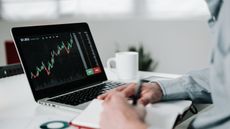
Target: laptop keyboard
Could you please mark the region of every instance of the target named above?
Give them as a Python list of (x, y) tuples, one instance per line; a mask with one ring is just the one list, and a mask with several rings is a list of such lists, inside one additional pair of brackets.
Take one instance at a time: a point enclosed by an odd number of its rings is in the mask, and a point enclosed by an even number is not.
[(51, 101), (75, 106), (92, 100), (98, 96), (98, 95), (102, 94), (107, 91), (117, 87), (124, 84), (125, 83), (111, 82), (106, 82), (90, 88), (75, 92), (62, 96), (48, 100), (49, 101)]

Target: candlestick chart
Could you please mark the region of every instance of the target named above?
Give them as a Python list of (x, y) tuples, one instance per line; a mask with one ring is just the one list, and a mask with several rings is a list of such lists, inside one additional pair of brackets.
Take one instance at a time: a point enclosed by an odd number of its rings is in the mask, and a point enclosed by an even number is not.
[(51, 73), (51, 69), (54, 67), (55, 63), (55, 58), (59, 58), (57, 57), (59, 56), (61, 52), (66, 52), (64, 53), (69, 54), (71, 50), (71, 49), (73, 46), (73, 40), (71, 35), (71, 37), (65, 44), (63, 40), (60, 44), (57, 45), (56, 50), (52, 50), (50, 53), (50, 59), (48, 62), (47, 60), (45, 64), (44, 61), (41, 61), (41, 65), (39, 66), (37, 66), (35, 67), (36, 71), (35, 73), (31, 72), (31, 79), (34, 79), (39, 77), (40, 73), (44, 71), (47, 75), (48, 77)]
[[(60, 33), (59, 35), (58, 33), (58, 38), (52, 35), (48, 35), (32, 38), (34, 37), (30, 37), (30, 41), (24, 43), (24, 49), (25, 55), (27, 55), (28, 60), (27, 64), (28, 68), (29, 71), (27, 75), (31, 80), (31, 81), (35, 86), (37, 90), (38, 90), (51, 87), (60, 85), (77, 80), (81, 79), (85, 77), (85, 69), (79, 52), (79, 48), (81, 51), (81, 47), (78, 41), (77, 36), (72, 33)], [(49, 37), (47, 38), (42, 38), (44, 37)]]
[(50, 34), (29, 36), (25, 38), (21, 38), (21, 43), (23, 47), (21, 48), (23, 52), (26, 68), (26, 74), (30, 82), (35, 88), (35, 90), (40, 90), (69, 83), (90, 77), (101, 73), (102, 71), (97, 59), (96, 49), (94, 45), (93, 41), (88, 32), (62, 32), (64, 33)]

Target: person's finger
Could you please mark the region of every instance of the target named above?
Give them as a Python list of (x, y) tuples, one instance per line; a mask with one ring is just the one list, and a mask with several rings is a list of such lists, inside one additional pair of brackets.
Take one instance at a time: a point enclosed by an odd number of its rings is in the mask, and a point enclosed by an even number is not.
[(105, 110), (108, 105), (110, 98), (107, 97), (102, 103), (103, 108), (104, 108)]
[(145, 95), (143, 96), (137, 101), (144, 105), (148, 105), (147, 104), (151, 103), (151, 96), (147, 95)]
[(124, 85), (120, 86), (114, 89), (117, 91), (121, 91), (125, 89), (126, 87), (127, 89), (127, 85)]
[(131, 83), (131, 84), (126, 87), (128, 88), (126, 88), (121, 92), (127, 97), (129, 97), (135, 94), (136, 83), (135, 85), (135, 83)]
[(115, 91), (110, 91), (110, 93), (109, 91), (104, 99), (104, 101), (109, 102)]
[(112, 103), (115, 104), (126, 102), (127, 102), (127, 98), (123, 95), (125, 94), (121, 94), (123, 93), (116, 91), (111, 92), (108, 96), (107, 96), (105, 100), (109, 103), (108, 104)]
[(108, 96), (109, 93), (110, 95), (111, 91), (115, 91), (114, 90), (121, 92), (120, 91), (124, 90), (127, 86), (128, 85), (123, 85), (121, 86), (120, 86), (112, 90), (105, 92), (105, 93), (98, 96), (97, 97), (98, 99), (103, 100)]
[(118, 91), (113, 91), (108, 95), (112, 97), (110, 98), (120, 99), (124, 99), (125, 96), (120, 92)]
[(97, 95), (97, 99), (104, 100), (107, 96), (109, 93), (107, 92), (105, 93), (98, 96)]
[(149, 104), (149, 100), (143, 99), (139, 99), (138, 102), (139, 103), (145, 106), (148, 104)]

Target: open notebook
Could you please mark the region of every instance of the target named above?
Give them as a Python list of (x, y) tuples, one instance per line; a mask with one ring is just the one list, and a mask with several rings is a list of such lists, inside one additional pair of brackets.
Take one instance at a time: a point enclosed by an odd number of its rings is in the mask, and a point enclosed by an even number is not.
[[(146, 106), (147, 115), (146, 116), (145, 120), (148, 124), (150, 126), (154, 129), (154, 128), (159, 129), (172, 129), (175, 123), (178, 116), (183, 114), (185, 111), (189, 109), (192, 103), (191, 101), (183, 100), (179, 100), (181, 101), (162, 102), (154, 104), (150, 104)], [(100, 114), (103, 109), (101, 103), (102, 105), (102, 101), (100, 100), (94, 99), (88, 107), (79, 115), (71, 121), (71, 124), (75, 126), (82, 127), (92, 128), (99, 129)]]

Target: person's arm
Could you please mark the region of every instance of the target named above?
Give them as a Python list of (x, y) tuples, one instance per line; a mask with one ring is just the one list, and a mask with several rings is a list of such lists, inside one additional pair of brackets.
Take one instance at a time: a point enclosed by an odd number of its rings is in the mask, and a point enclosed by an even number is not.
[(171, 80), (164, 80), (158, 81), (158, 83), (160, 86), (162, 90), (163, 94), (162, 100), (173, 100), (190, 99), (194, 102), (199, 103), (212, 103), (210, 90), (209, 83), (209, 68), (198, 71), (194, 71), (187, 74), (179, 78)]
[[(164, 80), (158, 81), (154, 83), (144, 83), (142, 86), (141, 98), (139, 100), (142, 104), (146, 105), (149, 103), (154, 103), (159, 101), (176, 100), (186, 99), (190, 99), (194, 102), (199, 103), (210, 103), (212, 102), (211, 97), (209, 85), (209, 68), (198, 71), (191, 72), (179, 78), (170, 80)], [(121, 92), (127, 97), (130, 97), (134, 95), (135, 91), (136, 83), (132, 83), (128, 85), (121, 86), (113, 90), (115, 90)], [(97, 97), (100, 99), (104, 100), (110, 93), (111, 92), (108, 92)]]

